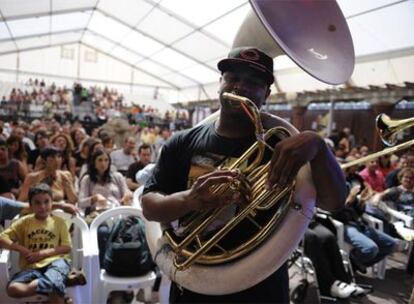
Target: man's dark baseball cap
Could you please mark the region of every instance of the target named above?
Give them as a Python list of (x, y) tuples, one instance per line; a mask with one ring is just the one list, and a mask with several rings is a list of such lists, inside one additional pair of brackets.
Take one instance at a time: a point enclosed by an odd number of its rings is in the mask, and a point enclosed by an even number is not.
[(273, 67), (273, 59), (267, 55), (262, 51), (256, 48), (252, 47), (239, 47), (231, 50), (226, 59), (221, 60), (218, 64), (218, 69), (223, 73), (236, 66), (246, 66), (254, 69), (262, 73), (269, 85), (274, 82)]

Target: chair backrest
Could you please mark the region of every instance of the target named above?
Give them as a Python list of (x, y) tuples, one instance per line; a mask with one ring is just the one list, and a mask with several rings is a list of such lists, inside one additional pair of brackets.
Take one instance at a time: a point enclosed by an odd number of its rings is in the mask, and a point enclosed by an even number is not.
[(140, 210), (142, 210), (141, 201), (142, 193), (143, 195), (144, 186), (142, 185), (134, 191), (133, 196), (133, 201), (132, 206)]
[(129, 215), (142, 217), (142, 211), (136, 208), (128, 206), (123, 206), (119, 207), (116, 207), (105, 211), (97, 216), (92, 222), (90, 226), (90, 239), (89, 239), (91, 251), (93, 255), (99, 254), (99, 251), (97, 233), (98, 227), (103, 223), (113, 218), (119, 218), (123, 216), (127, 216)]
[(71, 254), (73, 267), (78, 269), (80, 268), (84, 269), (85, 268), (83, 264), (85, 260), (84, 257), (89, 255), (90, 249), (90, 239), (89, 228), (85, 221), (79, 216), (74, 216), (70, 214), (66, 213), (61, 210), (54, 210), (53, 214), (62, 218), (67, 222), (69, 227), (73, 224), (73, 231), (71, 232), (72, 238), (72, 250)]

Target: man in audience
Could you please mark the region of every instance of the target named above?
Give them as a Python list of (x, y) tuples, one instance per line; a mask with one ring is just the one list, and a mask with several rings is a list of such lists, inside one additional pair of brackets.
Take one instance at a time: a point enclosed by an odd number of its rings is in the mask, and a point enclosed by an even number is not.
[(396, 243), (393, 237), (372, 228), (365, 222), (362, 216), (365, 210), (365, 201), (360, 200), (357, 196), (359, 193), (361, 197), (367, 197), (365, 192), (369, 191), (369, 188), (365, 188), (360, 194), (361, 186), (356, 184), (352, 185), (348, 183), (350, 190), (345, 203), (345, 207), (333, 213), (334, 218), (344, 224), (344, 234), (346, 242), (352, 245), (352, 249), (350, 253), (350, 259), (355, 270), (365, 273), (367, 267), (371, 266), (380, 261), (394, 251)]
[(371, 160), (366, 163), (366, 168), (359, 173), (360, 175), (364, 180), (372, 189), (373, 190), (377, 192), (383, 192), (385, 189), (385, 179), (382, 173), (378, 168), (378, 159), (373, 159), (375, 160)]
[(139, 160), (130, 165), (127, 172), (126, 177), (126, 181), (129, 188), (132, 191), (136, 190), (140, 185), (140, 184), (136, 179), (136, 174), (151, 162), (151, 158), (152, 152), (151, 146), (147, 144), (142, 144), (138, 149), (138, 156)]
[(112, 163), (122, 175), (126, 175), (128, 168), (135, 160), (134, 150), (135, 146), (135, 138), (130, 136), (125, 139), (123, 148), (118, 150), (116, 150), (110, 153), (110, 155)]

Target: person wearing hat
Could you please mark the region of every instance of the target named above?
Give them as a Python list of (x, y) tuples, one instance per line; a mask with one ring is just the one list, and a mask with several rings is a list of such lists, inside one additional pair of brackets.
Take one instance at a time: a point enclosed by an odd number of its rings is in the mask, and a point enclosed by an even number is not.
[[(274, 80), (272, 59), (259, 49), (252, 47), (234, 48), (226, 58), (218, 62), (218, 68), (221, 72), (219, 95), (221, 110), (218, 119), (177, 133), (166, 142), (154, 169), (154, 173), (146, 183), (142, 200), (143, 213), (148, 220), (168, 223), (182, 218), (191, 212), (205, 209), (214, 208), (243, 200), (245, 196), (238, 192), (227, 191), (221, 194), (216, 194), (209, 191), (210, 186), (240, 179), (239, 172), (217, 168), (226, 165), (226, 160), (239, 157), (256, 141), (254, 124), (241, 108), (223, 97), (224, 91), (249, 98), (260, 109), (270, 94), (270, 87)], [(343, 174), (336, 161), (334, 156), (321, 137), (313, 132), (306, 131), (282, 140), (275, 145), (274, 151), (265, 162), (271, 160), (267, 188), (282, 187), (291, 182), (304, 163), (310, 162), (313, 180), (317, 193), (318, 206), (329, 211), (342, 207), (346, 197), (346, 188)], [(254, 302), (289, 303), (289, 281), (286, 263), (263, 281), (249, 289), (237, 293), (219, 296), (214, 296), (199, 294), (178, 286), (173, 281), (170, 292), (170, 303), (185, 302)], [(261, 117), (265, 129), (276, 126), (282, 126), (289, 130), (291, 126), (282, 119), (262, 112)], [(246, 277), (252, 275), (246, 272)]]

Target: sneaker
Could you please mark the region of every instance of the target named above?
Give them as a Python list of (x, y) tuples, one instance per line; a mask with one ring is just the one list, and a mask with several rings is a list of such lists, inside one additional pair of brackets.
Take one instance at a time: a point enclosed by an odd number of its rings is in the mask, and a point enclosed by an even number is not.
[(342, 299), (349, 298), (355, 290), (356, 289), (352, 286), (347, 284), (347, 283), (336, 280), (332, 285), (330, 289), (330, 293), (333, 297)]
[(351, 255), (349, 256), (351, 263), (351, 265), (355, 273), (357, 271), (363, 274), (366, 274), (367, 272), (367, 267)]
[(70, 286), (85, 285), (86, 283), (86, 279), (85, 275), (82, 270), (77, 270), (73, 269), (68, 275), (66, 281), (66, 286)]
[(366, 295), (366, 291), (361, 287), (355, 283), (354, 282), (350, 282), (352, 283), (348, 284), (354, 288), (354, 293), (353, 291), (351, 295), (354, 296), (358, 297), (360, 296), (364, 296)]

